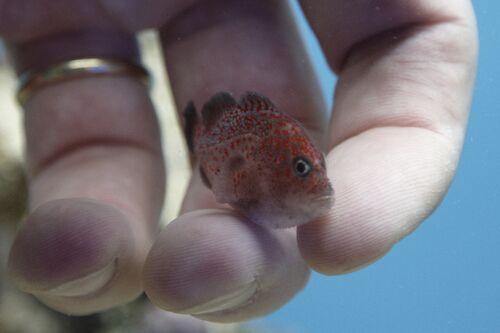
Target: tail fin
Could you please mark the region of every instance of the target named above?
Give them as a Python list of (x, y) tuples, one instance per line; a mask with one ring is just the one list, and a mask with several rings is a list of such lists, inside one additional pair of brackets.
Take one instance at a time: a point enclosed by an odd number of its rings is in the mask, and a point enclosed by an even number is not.
[(195, 152), (194, 151), (194, 132), (197, 121), (197, 113), (193, 101), (190, 101), (186, 107), (183, 113), (184, 117), (184, 133), (187, 145), (191, 153)]

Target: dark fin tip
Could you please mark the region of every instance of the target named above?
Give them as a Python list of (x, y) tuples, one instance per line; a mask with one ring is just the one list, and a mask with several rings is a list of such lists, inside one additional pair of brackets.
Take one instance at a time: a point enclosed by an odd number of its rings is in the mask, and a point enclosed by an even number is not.
[(209, 181), (207, 176), (205, 172), (201, 166), (200, 165), (199, 170), (202, 181), (205, 185), (206, 186), (210, 189), (212, 188), (210, 181)]
[(208, 129), (212, 127), (218, 120), (226, 110), (237, 105), (237, 103), (230, 93), (224, 92), (220, 92), (213, 96), (208, 102), (204, 104), (201, 113), (204, 126)]
[(242, 108), (249, 110), (256, 109), (276, 109), (274, 105), (269, 98), (255, 92), (248, 91), (241, 96), (239, 104)]
[(190, 101), (184, 110), (183, 114), (184, 116), (184, 133), (187, 145), (190, 151), (190, 152), (194, 152), (194, 131), (197, 120), (196, 108), (195, 107), (193, 101)]

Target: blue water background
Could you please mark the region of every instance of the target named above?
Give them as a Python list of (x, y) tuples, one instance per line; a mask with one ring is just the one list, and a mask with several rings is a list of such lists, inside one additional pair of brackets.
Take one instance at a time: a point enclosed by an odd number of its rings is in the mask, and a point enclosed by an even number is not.
[[(478, 21), (481, 44), (478, 73), (470, 120), (463, 153), (456, 177), (447, 196), (437, 211), (411, 235), (396, 245), (390, 253), (374, 264), (358, 272), (342, 276), (327, 277), (314, 273), (308, 287), (290, 303), (277, 312), (252, 325), (280, 328), (299, 333), (346, 332), (406, 332), (451, 332), (455, 333), (500, 332), (500, 109), (500, 1), (473, 1)], [(331, 102), (334, 80), (310, 31), (304, 30), (327, 100)]]

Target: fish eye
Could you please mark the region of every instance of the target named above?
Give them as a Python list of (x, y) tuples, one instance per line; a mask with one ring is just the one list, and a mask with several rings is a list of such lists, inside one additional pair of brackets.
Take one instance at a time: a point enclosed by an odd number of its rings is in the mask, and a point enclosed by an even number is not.
[(293, 164), (293, 168), (295, 175), (299, 176), (300, 177), (306, 177), (310, 174), (313, 169), (313, 167), (310, 161), (303, 157), (298, 157), (294, 159)]

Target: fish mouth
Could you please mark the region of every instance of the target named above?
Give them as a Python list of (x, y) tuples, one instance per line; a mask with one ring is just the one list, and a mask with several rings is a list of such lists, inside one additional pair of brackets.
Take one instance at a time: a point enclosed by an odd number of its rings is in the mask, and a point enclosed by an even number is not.
[(315, 202), (322, 204), (327, 204), (332, 205), (333, 203), (333, 195), (322, 195), (324, 196), (320, 196), (314, 199), (314, 203)]
[(333, 195), (322, 195), (317, 197), (311, 202), (311, 206), (310, 206), (315, 212), (316, 216), (323, 216), (327, 214), (330, 210), (332, 208), (334, 201)]

